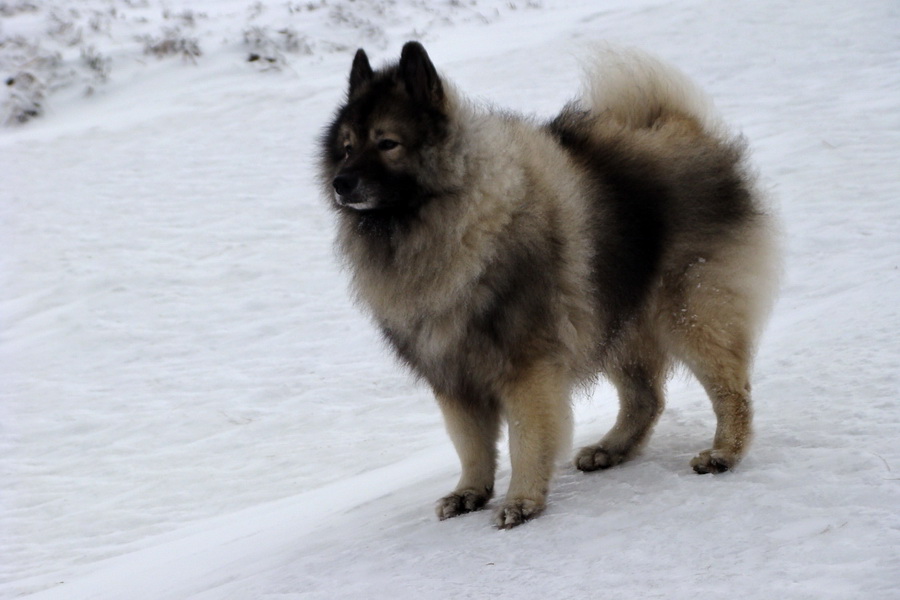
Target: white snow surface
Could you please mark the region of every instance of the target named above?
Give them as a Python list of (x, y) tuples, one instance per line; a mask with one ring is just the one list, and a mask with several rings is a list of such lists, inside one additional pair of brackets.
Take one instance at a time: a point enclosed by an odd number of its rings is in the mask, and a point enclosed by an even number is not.
[[(758, 1), (714, 0), (517, 1), (323, 0), (311, 2), (50, 1), (1, 3), (0, 50), (5, 79), (34, 64), (3, 51), (39, 47), (59, 58), (38, 74), (48, 86), (42, 117), (0, 129), (0, 598), (53, 599), (619, 598), (900, 599), (900, 109), (900, 4), (887, 0)], [(375, 63), (396, 59), (403, 41), (421, 39), (442, 72), (473, 97), (546, 119), (578, 90), (580, 69), (592, 42), (604, 41), (639, 47), (679, 66), (711, 94), (727, 122), (747, 136), (758, 169), (784, 223), (785, 281), (755, 365), (756, 439), (740, 469), (718, 476), (695, 476), (687, 462), (711, 440), (715, 417), (700, 387), (685, 375), (669, 383), (668, 406), (647, 448), (636, 460), (605, 472), (586, 474), (561, 464), (543, 517), (511, 531), (496, 531), (485, 511), (438, 523), (432, 503), (455, 485), (458, 463), (429, 392), (395, 364), (369, 322), (348, 298), (347, 279), (332, 248), (332, 219), (315, 181), (317, 137), (342, 97), (354, 48), (364, 45)], [(576, 444), (593, 442), (612, 424), (618, 406), (612, 388), (604, 383), (576, 400)], [(137, 36), (155, 36), (168, 28), (191, 38), (203, 53), (193, 58), (145, 56)], [(105, 78), (85, 70), (78, 44), (108, 58)], [(502, 496), (510, 475), (506, 459), (497, 486)]]

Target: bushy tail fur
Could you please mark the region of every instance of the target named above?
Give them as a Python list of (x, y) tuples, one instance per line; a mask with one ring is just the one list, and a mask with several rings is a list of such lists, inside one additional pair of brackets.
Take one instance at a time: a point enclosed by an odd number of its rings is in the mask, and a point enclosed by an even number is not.
[(706, 134), (716, 138), (727, 138), (727, 132), (710, 99), (699, 87), (680, 71), (652, 56), (636, 50), (626, 50), (601, 47), (594, 51), (586, 69), (585, 88), (582, 97), (583, 108), (587, 110), (594, 116), (606, 121), (612, 120), (629, 129), (651, 128), (671, 119), (691, 119)]

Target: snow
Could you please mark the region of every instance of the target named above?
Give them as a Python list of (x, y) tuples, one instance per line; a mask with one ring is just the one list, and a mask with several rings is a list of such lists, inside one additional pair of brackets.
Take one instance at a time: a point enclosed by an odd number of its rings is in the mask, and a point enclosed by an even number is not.
[[(561, 0), (446, 2), (333, 0), (305, 3), (54, 0), (2, 3), (0, 61), (5, 79), (30, 67), (43, 85), (42, 116), (0, 129), (0, 469), (0, 597), (41, 599), (594, 598), (892, 599), (900, 597), (900, 235), (900, 110), (900, 6), (877, 0), (833, 0), (814, 3), (649, 0), (570, 4)], [(452, 487), (459, 471), (456, 458), (429, 393), (395, 365), (369, 323), (351, 303), (332, 245), (332, 222), (315, 184), (315, 139), (341, 97), (354, 48), (364, 45), (375, 63), (396, 58), (404, 40), (421, 38), (440, 69), (472, 96), (547, 118), (576, 91), (587, 47), (600, 40), (641, 47), (679, 66), (711, 93), (726, 120), (746, 135), (784, 224), (786, 278), (754, 370), (757, 440), (740, 470), (715, 477), (694, 475), (687, 462), (713, 436), (713, 413), (697, 384), (683, 375), (669, 384), (668, 406), (648, 447), (636, 460), (606, 472), (586, 475), (561, 464), (545, 516), (512, 531), (494, 531), (485, 511), (438, 523), (432, 503)], [(595, 441), (615, 419), (616, 403), (610, 386), (576, 399), (576, 445)], [(195, 58), (144, 55), (145, 41), (173, 28), (203, 51)], [(109, 61), (105, 78), (80, 59), (87, 46)], [(58, 61), (23, 61), (21, 52), (60, 56)], [(501, 462), (499, 493), (509, 482), (509, 462)]]

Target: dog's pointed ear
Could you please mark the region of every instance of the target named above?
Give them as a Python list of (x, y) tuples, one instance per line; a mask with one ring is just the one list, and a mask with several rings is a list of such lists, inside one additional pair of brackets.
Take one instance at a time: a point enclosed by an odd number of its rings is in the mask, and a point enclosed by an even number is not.
[(444, 97), (442, 84), (435, 68), (424, 48), (420, 43), (412, 41), (407, 43), (403, 46), (399, 66), (399, 70), (407, 91), (412, 98), (417, 102), (436, 108), (442, 103)]
[(371, 67), (367, 56), (364, 50), (361, 48), (357, 50), (354, 58), (349, 79), (349, 94), (352, 95), (358, 90), (361, 85), (372, 79), (373, 75), (373, 71)]

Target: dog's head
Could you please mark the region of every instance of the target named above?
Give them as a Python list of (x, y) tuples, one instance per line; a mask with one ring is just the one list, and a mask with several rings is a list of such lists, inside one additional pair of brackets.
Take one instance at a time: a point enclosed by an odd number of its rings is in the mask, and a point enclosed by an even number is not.
[(350, 73), (347, 100), (323, 136), (321, 173), (325, 187), (338, 210), (371, 214), (405, 214), (416, 210), (437, 193), (434, 173), (441, 171), (437, 163), (440, 146), (446, 138), (448, 119), (444, 86), (424, 48), (418, 42), (409, 42), (403, 47), (399, 63), (374, 72), (363, 49), (356, 52)]

